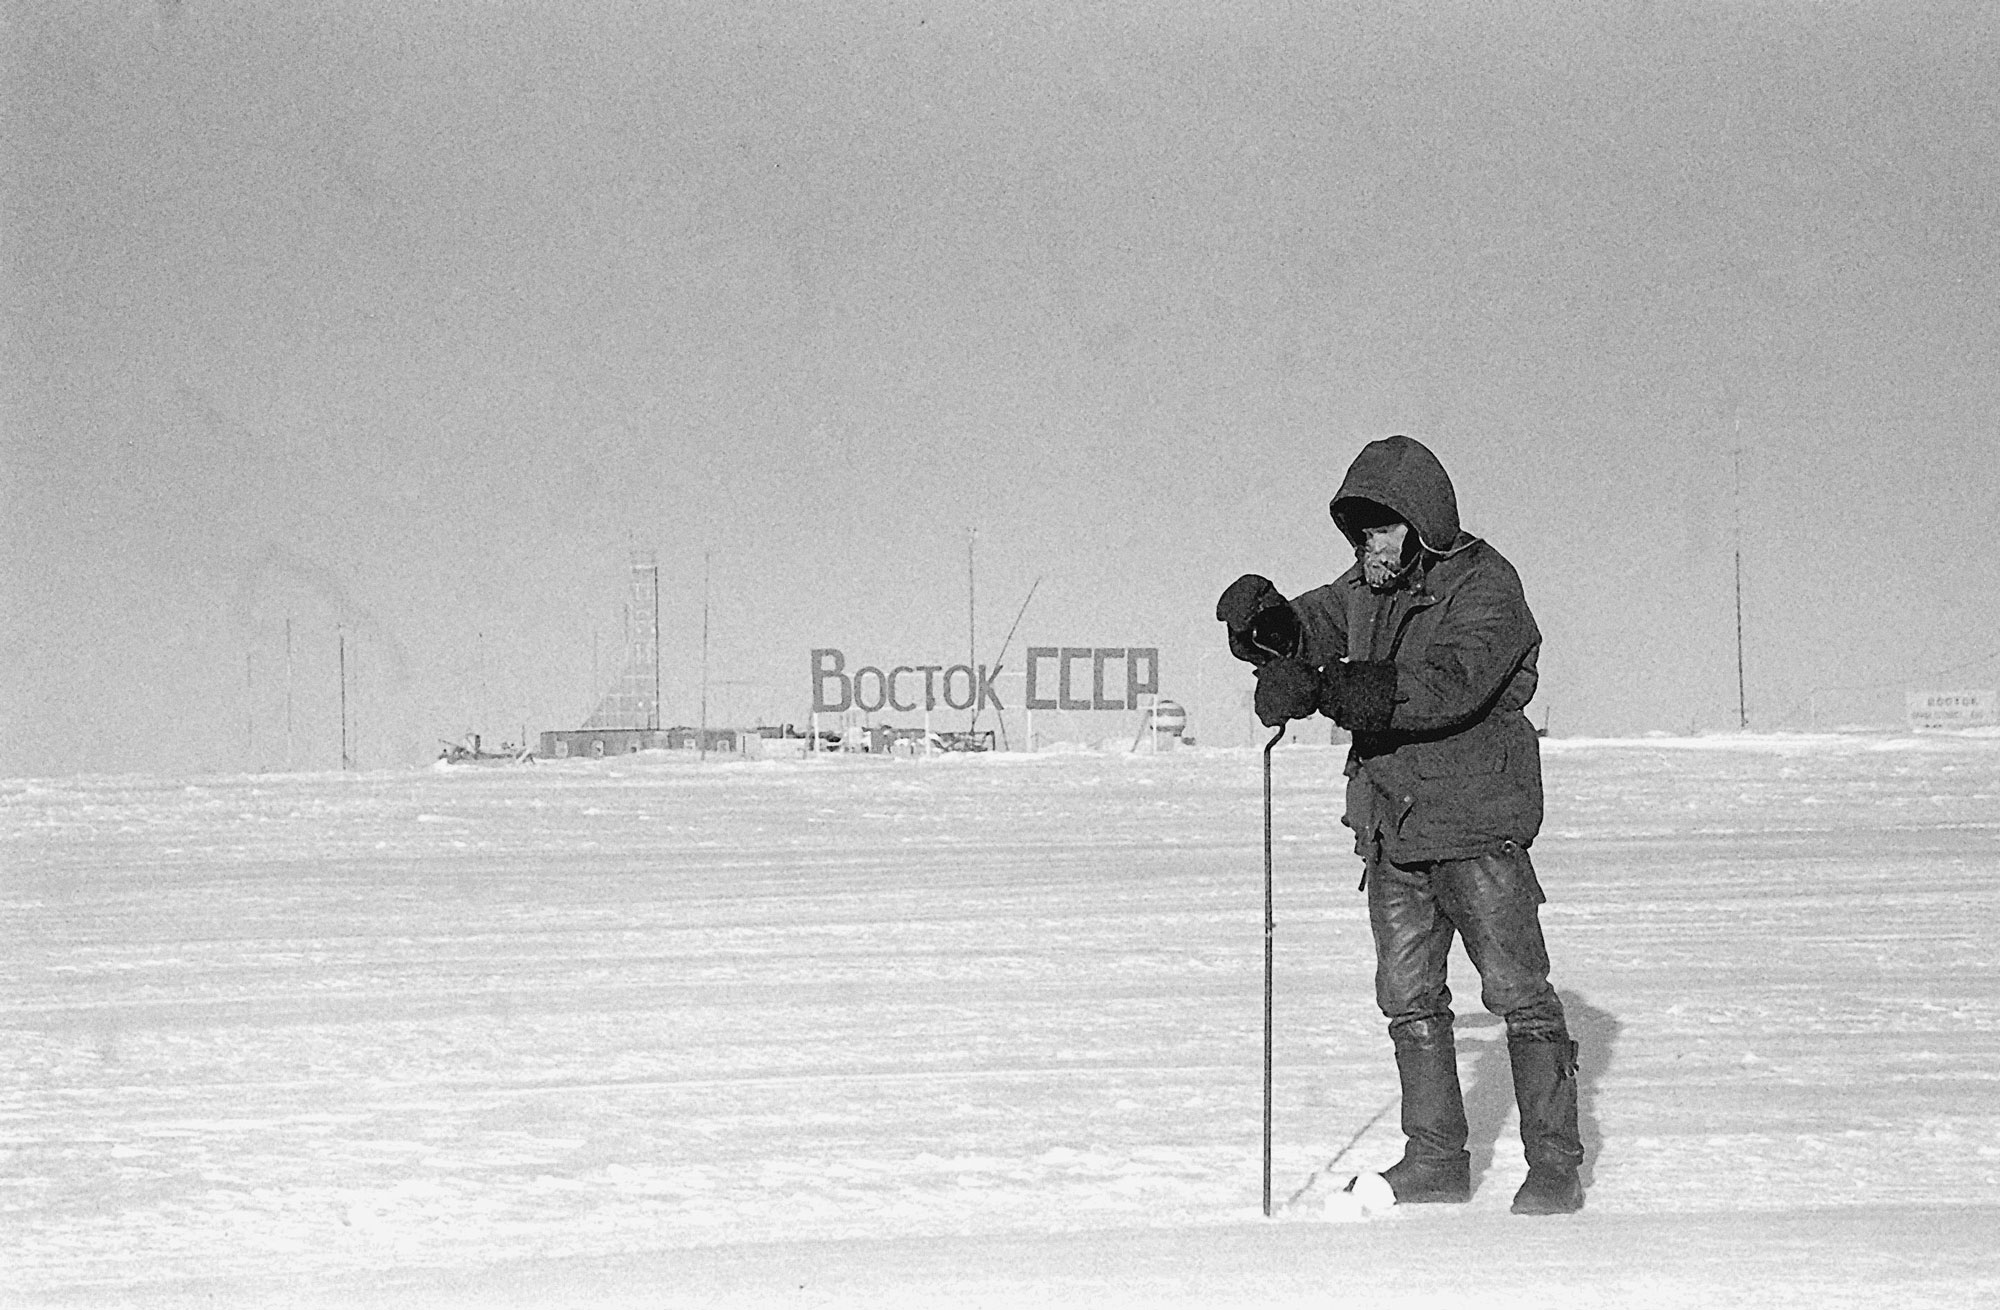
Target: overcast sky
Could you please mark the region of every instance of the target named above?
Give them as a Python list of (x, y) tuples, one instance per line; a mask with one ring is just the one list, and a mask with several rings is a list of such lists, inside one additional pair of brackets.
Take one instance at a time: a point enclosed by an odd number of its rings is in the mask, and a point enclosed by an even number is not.
[[(1906, 688), (2000, 683), (2000, 21), (1982, 4), (607, 4), (13, 0), (5, 18), (5, 573), (0, 774), (337, 765), (339, 638), (348, 642), (358, 758), (371, 767), (428, 759), (440, 737), (576, 726), (616, 664), (629, 549), (657, 550), (663, 566), (667, 722), (696, 719), (706, 566), (712, 722), (804, 719), (812, 647), (840, 646), (853, 664), (956, 662), (968, 646), (967, 535), (976, 529), (977, 647), (988, 661), (1038, 578), (1008, 664), (1029, 644), (1161, 646), (1163, 683), (1208, 741), (1250, 741), (1246, 672), (1223, 651), (1213, 598), (1246, 569), (1300, 592), (1349, 562), (1325, 503), (1364, 441), (1404, 431), (1432, 446), (1456, 480), (1464, 522), (1517, 563), (1546, 638), (1535, 718), (1561, 735), (1736, 726), (1734, 560), (1741, 544), (1747, 706), (1753, 728), (1896, 718)], [(1128, 717), (1070, 723), (1075, 737), (1129, 733)]]

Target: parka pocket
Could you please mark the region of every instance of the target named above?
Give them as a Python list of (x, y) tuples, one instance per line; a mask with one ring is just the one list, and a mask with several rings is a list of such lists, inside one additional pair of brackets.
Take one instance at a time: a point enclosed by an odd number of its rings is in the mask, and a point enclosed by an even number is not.
[(1411, 765), (1418, 778), (1431, 779), (1503, 773), (1508, 761), (1507, 743), (1502, 739), (1492, 734), (1469, 734), (1433, 742), (1416, 743), (1409, 747)]

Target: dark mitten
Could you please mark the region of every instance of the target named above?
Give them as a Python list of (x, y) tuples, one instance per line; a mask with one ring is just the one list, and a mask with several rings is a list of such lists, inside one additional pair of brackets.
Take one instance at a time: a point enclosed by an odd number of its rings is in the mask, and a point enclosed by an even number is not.
[(1330, 715), (1340, 726), (1355, 732), (1380, 732), (1390, 729), (1397, 682), (1396, 667), (1392, 661), (1336, 664), (1328, 673), (1329, 688), (1326, 698)]
[(1255, 574), (1245, 574), (1224, 590), (1216, 605), (1216, 617), (1227, 626), (1230, 650), (1240, 659), (1256, 664), (1298, 653), (1301, 633), (1297, 616), (1286, 599), (1269, 580)]
[(1267, 726), (1276, 727), (1291, 720), (1309, 717), (1319, 709), (1326, 690), (1325, 676), (1302, 659), (1282, 658), (1263, 664), (1256, 671), (1255, 710), (1260, 721)]
[(1285, 599), (1270, 581), (1260, 575), (1245, 574), (1230, 584), (1221, 594), (1216, 607), (1216, 618), (1232, 629), (1244, 629), (1256, 614), (1272, 605), (1285, 603)]

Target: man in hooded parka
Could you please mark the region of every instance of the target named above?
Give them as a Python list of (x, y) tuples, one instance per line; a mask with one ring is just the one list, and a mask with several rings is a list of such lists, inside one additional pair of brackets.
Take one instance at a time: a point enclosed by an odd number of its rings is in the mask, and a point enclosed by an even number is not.
[(1482, 1003), (1504, 1018), (1528, 1176), (1513, 1201), (1515, 1213), (1567, 1213), (1583, 1205), (1575, 1080), (1577, 1052), (1553, 985), (1537, 908), (1544, 898), (1527, 851), (1542, 824), (1539, 740), (1524, 711), (1536, 688), (1540, 636), (1513, 566), (1493, 547), (1461, 530), (1452, 481), (1429, 448), (1404, 435), (1368, 443), (1349, 469), (1329, 511), (1357, 558), (1336, 580), (1288, 602), (1266, 578), (1247, 574), (1224, 592), (1217, 609), (1234, 653), (1256, 665), (1258, 715), (1269, 726), (1321, 712), (1352, 732), (1344, 822), (1354, 830), (1375, 945), (1377, 1001), (1388, 1021), (1402, 1088), (1403, 1159), (1383, 1172), (1399, 1203), (1470, 1200), (1468, 1133), (1456, 1064), (1446, 960), (1456, 932), (1480, 976)]

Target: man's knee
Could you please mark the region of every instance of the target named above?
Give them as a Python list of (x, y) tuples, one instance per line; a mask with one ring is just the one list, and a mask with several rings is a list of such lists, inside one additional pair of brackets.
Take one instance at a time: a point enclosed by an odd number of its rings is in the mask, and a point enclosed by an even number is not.
[(1429, 950), (1411, 950), (1398, 953), (1377, 955), (1376, 999), (1381, 1012), (1389, 1022), (1392, 1035), (1405, 1026), (1442, 1021), (1448, 1028), (1452, 1020), (1451, 995), (1445, 970)]
[(1551, 987), (1543, 994), (1510, 1008), (1494, 1011), (1504, 1017), (1509, 1040), (1555, 1041), (1568, 1039), (1566, 1017), (1559, 997)]
[(1391, 1017), (1389, 1031), (1393, 1044), (1399, 1049), (1435, 1049), (1453, 1045), (1453, 1016), (1447, 1008), (1443, 1012), (1415, 1016)]
[(1422, 871), (1385, 866), (1389, 873), (1370, 883), (1371, 928), (1376, 952), (1376, 998), (1379, 1007), (1394, 1029), (1398, 1024), (1450, 1016), (1447, 962), (1452, 932), (1425, 888)]
[(1538, 914), (1539, 891), (1525, 852), (1512, 848), (1454, 864), (1451, 871), (1455, 911), (1468, 954), (1480, 976), (1482, 1004), (1492, 1013), (1507, 1020), (1510, 1033), (1561, 1030), (1562, 1006), (1549, 980), (1550, 964)]

